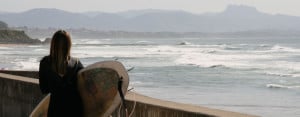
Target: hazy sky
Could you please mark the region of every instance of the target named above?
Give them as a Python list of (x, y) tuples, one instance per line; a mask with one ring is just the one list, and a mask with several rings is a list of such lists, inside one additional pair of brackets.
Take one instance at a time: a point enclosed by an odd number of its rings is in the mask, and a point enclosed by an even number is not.
[(110, 12), (115, 12), (131, 10), (138, 9), (156, 9), (179, 10), (183, 10), (194, 13), (217, 12), (223, 11), (226, 7), (226, 6), (231, 4), (252, 6), (257, 8), (258, 10), (263, 12), (275, 14), (277, 13), (298, 16), (300, 16), (300, 0), (0, 0), (0, 11), (13, 12), (19, 12), (24, 11), (35, 8), (55, 8), (75, 12), (95, 11)]

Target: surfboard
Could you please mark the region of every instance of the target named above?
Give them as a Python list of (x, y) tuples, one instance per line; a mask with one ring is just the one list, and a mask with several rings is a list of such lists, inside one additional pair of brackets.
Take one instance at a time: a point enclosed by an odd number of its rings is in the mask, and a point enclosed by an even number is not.
[[(129, 83), (129, 77), (125, 68), (121, 62), (115, 61), (101, 61), (103, 62), (98, 62), (90, 65), (86, 67), (78, 72), (78, 89), (81, 97), (83, 101), (84, 109), (84, 117), (107, 117), (111, 115), (120, 105), (122, 101), (121, 95), (125, 96)], [(50, 95), (48, 94), (35, 108), (30, 115), (30, 117), (46, 117), (48, 109), (50, 99)], [(120, 95), (119, 91), (123, 91)]]
[(47, 115), (49, 105), (50, 99), (50, 94), (47, 94), (40, 102), (34, 109), (31, 113), (29, 117), (46, 117)]
[(84, 109), (84, 116), (87, 117), (108, 117), (119, 106), (122, 100), (118, 90), (118, 86), (119, 82), (122, 82), (122, 86), (120, 87), (124, 95), (126, 94), (129, 83), (129, 77), (125, 68), (122, 64), (122, 63), (115, 61), (105, 61), (101, 62), (95, 63), (79, 71), (78, 76), (78, 87), (80, 94), (81, 97), (83, 101)]

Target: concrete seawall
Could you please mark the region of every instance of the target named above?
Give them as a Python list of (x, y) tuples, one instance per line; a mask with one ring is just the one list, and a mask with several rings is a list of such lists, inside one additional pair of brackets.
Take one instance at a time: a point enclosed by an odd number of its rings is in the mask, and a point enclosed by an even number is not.
[[(44, 96), (40, 92), (38, 84), (38, 73), (35, 71), (0, 71), (0, 100), (1, 104), (0, 109), (0, 117), (19, 117), (28, 116), (34, 108)], [(141, 94), (130, 92), (126, 94), (126, 102), (128, 106), (130, 111), (135, 107), (133, 112), (132, 117), (216, 117), (253, 117), (255, 116), (245, 114), (209, 108), (179, 103), (161, 100), (141, 95)], [(112, 114), (116, 117), (117, 111)]]
[(38, 84), (38, 79), (32, 79), (30, 78), (4, 74), (0, 73), (0, 105), (1, 103), (0, 110), (0, 116), (3, 117), (24, 117), (28, 116), (33, 109), (39, 102), (43, 97), (43, 96), (40, 92)]

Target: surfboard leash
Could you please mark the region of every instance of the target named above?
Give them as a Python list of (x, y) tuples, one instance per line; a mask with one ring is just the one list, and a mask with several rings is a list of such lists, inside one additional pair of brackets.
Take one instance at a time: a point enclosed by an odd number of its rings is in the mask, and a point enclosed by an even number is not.
[[(118, 88), (119, 94), (121, 98), (122, 102), (121, 100), (121, 104), (118, 111), (118, 116), (120, 117), (120, 112), (122, 107), (122, 105), (125, 110), (125, 117), (131, 117), (135, 109), (136, 103), (136, 101), (134, 101), (134, 105), (132, 110), (128, 116), (128, 111), (127, 106), (125, 102), (125, 98), (124, 94), (122, 90), (123, 80), (123, 78), (122, 75), (119, 79), (118, 84)], [(128, 72), (134, 69), (134, 67), (132, 67), (128, 69), (127, 72)], [(133, 88), (130, 89), (126, 91), (129, 91), (133, 89)]]
[[(127, 104), (126, 106), (124, 95), (122, 89), (123, 79), (122, 75), (119, 79), (118, 84), (118, 88), (119, 94), (121, 98), (121, 101), (122, 99), (121, 106), (122, 104), (125, 110), (126, 117), (128, 117)], [(120, 117), (120, 112), (119, 115)]]
[[(125, 116), (127, 117), (131, 117), (132, 116), (136, 106), (136, 101), (134, 101), (134, 104), (132, 110), (128, 116), (128, 111), (127, 106), (125, 102), (125, 98), (122, 90), (123, 78), (124, 77), (120, 77), (119, 81), (118, 82), (118, 88), (119, 94), (121, 98), (122, 101), (118, 112), (119, 117), (120, 117), (120, 113), (122, 106), (124, 107), (125, 111)], [(134, 89), (135, 88), (132, 88), (127, 91), (130, 91)], [(135, 99), (135, 95), (134, 93), (134, 97)]]
[(123, 78), (124, 77), (120, 77), (118, 83), (118, 88), (119, 94), (121, 98), (121, 99), (124, 104), (123, 103), (124, 108), (127, 108), (126, 103), (125, 105), (125, 100), (124, 95), (122, 90)]
[[(133, 101), (134, 103), (133, 107), (129, 115), (128, 116), (128, 111), (129, 110), (125, 109), (126, 115), (126, 117), (131, 117), (133, 114), (136, 107), (136, 102), (137, 101)], [(119, 108), (118, 111), (118, 117), (121, 117), (121, 115), (120, 112), (121, 114), (121, 109), (123, 105), (123, 103), (121, 103)], [(136, 94), (134, 93), (133, 92), (134, 98), (134, 100), (135, 100), (136, 96), (135, 98)], [(133, 88), (132, 88), (127, 91), (129, 91), (133, 90)]]
[[(129, 117), (131, 117), (135, 109), (136, 105), (136, 101), (135, 97), (136, 99), (135, 95), (136, 97), (135, 93), (133, 93), (134, 97), (134, 104), (132, 110), (129, 115)], [(134, 88), (131, 89), (127, 91), (129, 91), (133, 89)]]

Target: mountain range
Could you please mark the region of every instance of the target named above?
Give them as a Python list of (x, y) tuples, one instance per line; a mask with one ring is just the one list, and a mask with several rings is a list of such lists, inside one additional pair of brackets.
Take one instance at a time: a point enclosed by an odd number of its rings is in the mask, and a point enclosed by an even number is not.
[(300, 17), (276, 14), (274, 15), (261, 12), (254, 7), (235, 5), (229, 5), (223, 12), (213, 13), (195, 14), (183, 11), (156, 10), (154, 9), (129, 11), (116, 13), (92, 12), (75, 13), (56, 9), (40, 8), (18, 13), (10, 13), (0, 12), (0, 20), (5, 22), (12, 27), (20, 27), (51, 28), (82, 28), (107, 31), (122, 31), (145, 32), (162, 32), (160, 31), (169, 32), (230, 32), (258, 30), (295, 31), (300, 31)]

